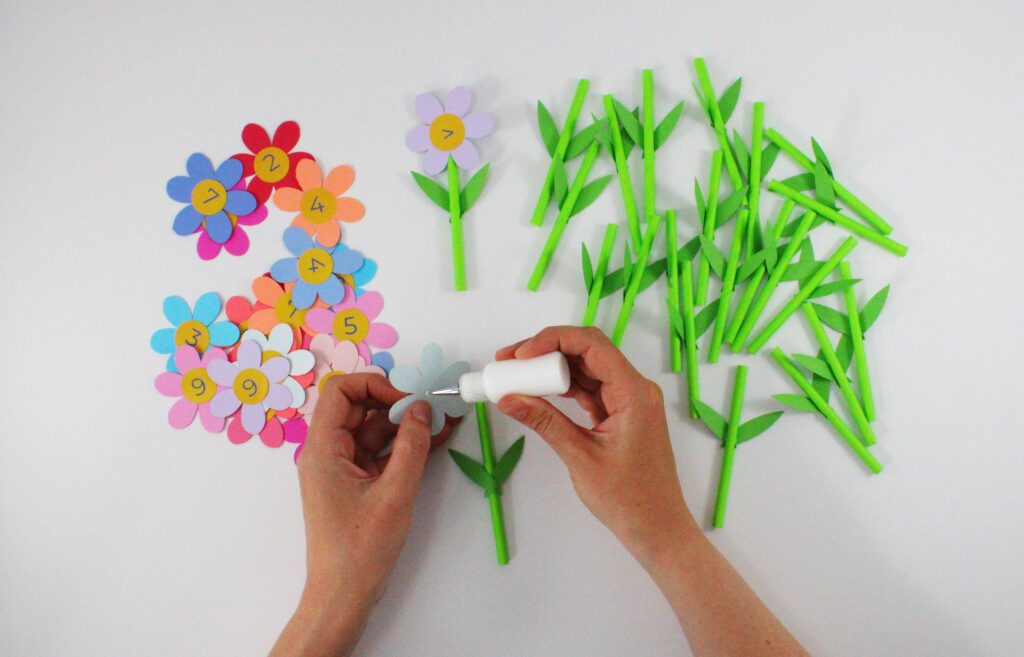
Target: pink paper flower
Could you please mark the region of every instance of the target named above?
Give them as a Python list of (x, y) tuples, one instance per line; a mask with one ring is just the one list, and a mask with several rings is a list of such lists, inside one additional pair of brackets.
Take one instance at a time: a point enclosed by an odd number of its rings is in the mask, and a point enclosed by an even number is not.
[(168, 414), (168, 421), (173, 428), (181, 429), (190, 425), (198, 413), (202, 426), (207, 430), (214, 433), (220, 432), (224, 427), (225, 420), (211, 413), (210, 404), (217, 392), (217, 386), (208, 373), (207, 368), (214, 361), (227, 361), (227, 356), (224, 351), (218, 348), (209, 348), (201, 357), (193, 346), (183, 345), (175, 350), (173, 357), (178, 372), (164, 372), (157, 376), (155, 383), (156, 389), (163, 395), (180, 398), (172, 405)]
[[(261, 441), (267, 447), (275, 448), (280, 447), (284, 441), (284, 433), (283, 424), (276, 411), (271, 410), (266, 413), (266, 420), (262, 430), (257, 433)], [(229, 441), (233, 444), (243, 444), (252, 438), (254, 434), (247, 431), (242, 424), (240, 413), (236, 411), (231, 417), (227, 427), (227, 434)]]
[(301, 418), (296, 418), (283, 423), (283, 441), (288, 443), (297, 445), (293, 456), (293, 460), (296, 464), (299, 456), (303, 449), (308, 433), (308, 424), (306, 420)]
[(309, 349), (315, 360), (314, 372), (316, 384), (305, 390), (305, 402), (299, 409), (299, 413), (306, 416), (311, 416), (317, 403), (319, 392), (327, 381), (334, 376), (355, 373), (368, 373), (386, 375), (385, 371), (378, 366), (369, 364), (360, 354), (356, 345), (350, 341), (337, 342), (328, 333), (321, 333), (312, 338)]
[(352, 288), (345, 286), (345, 294), (341, 302), (329, 308), (313, 308), (308, 311), (306, 317), (306, 324), (314, 334), (331, 333), (338, 342), (348, 341), (355, 344), (361, 357), (366, 363), (371, 361), (370, 347), (385, 349), (389, 348), (397, 342), (398, 336), (394, 328), (387, 324), (374, 321), (383, 309), (383, 298), (378, 292), (368, 291), (357, 297)]
[(210, 403), (210, 410), (214, 416), (224, 418), (230, 416), (240, 408), (241, 427), (250, 435), (260, 434), (267, 425), (267, 410), (282, 411), (292, 404), (292, 394), (283, 382), (289, 375), (291, 364), (287, 358), (275, 356), (262, 363), (262, 349), (257, 342), (247, 340), (241, 342), (237, 351), (237, 361), (233, 363), (227, 360), (215, 360), (207, 367), (210, 378), (222, 387)]
[(423, 171), (429, 175), (435, 175), (446, 169), (450, 155), (459, 167), (469, 169), (476, 167), (480, 159), (478, 150), (470, 140), (486, 136), (492, 132), (494, 125), (493, 119), (489, 114), (482, 112), (469, 113), (473, 92), (466, 86), (457, 86), (449, 92), (443, 105), (437, 97), (430, 93), (425, 93), (416, 97), (415, 104), (416, 112), (424, 124), (414, 128), (407, 133), (406, 144), (410, 150), (423, 154)]

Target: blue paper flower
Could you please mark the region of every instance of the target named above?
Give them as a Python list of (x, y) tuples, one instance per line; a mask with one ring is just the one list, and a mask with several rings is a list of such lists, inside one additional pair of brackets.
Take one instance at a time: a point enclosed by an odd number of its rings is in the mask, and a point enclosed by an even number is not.
[[(368, 284), (374, 278), (377, 271), (377, 265), (375, 261), (364, 257), (363, 264), (358, 270), (351, 274), (355, 295), (357, 298), (365, 291), (364, 286)], [(347, 246), (339, 242), (336, 251), (338, 253), (349, 250)]]
[(394, 366), (394, 359), (391, 353), (386, 351), (372, 353), (371, 362), (372, 365), (379, 367), (387, 373), (391, 371)]
[(215, 170), (209, 158), (200, 153), (193, 153), (186, 162), (187, 175), (171, 178), (167, 184), (167, 193), (173, 200), (187, 204), (175, 217), (173, 225), (174, 232), (183, 236), (191, 235), (204, 226), (207, 234), (216, 244), (226, 243), (234, 231), (234, 225), (228, 214), (243, 216), (251, 214), (257, 207), (256, 196), (243, 189), (232, 189), (241, 180), (243, 173), (243, 164), (236, 159), (227, 159)]
[(290, 227), (284, 231), (284, 244), (294, 257), (284, 258), (274, 263), (270, 271), (271, 277), (280, 283), (296, 282), (291, 294), (292, 305), (301, 310), (310, 308), (318, 297), (329, 305), (340, 303), (345, 295), (345, 287), (338, 275), (353, 275), (363, 267), (364, 259), (361, 253), (342, 246), (325, 247), (320, 245), (300, 227)]
[(424, 347), (421, 353), (419, 367), (401, 365), (393, 368), (389, 374), (390, 381), (396, 389), (410, 394), (393, 405), (389, 412), (389, 421), (398, 425), (409, 406), (416, 401), (425, 401), (432, 407), (432, 434), (437, 435), (443, 428), (446, 416), (461, 417), (469, 411), (470, 405), (457, 395), (443, 396), (428, 394), (434, 391), (458, 386), (460, 377), (471, 370), (469, 364), (464, 361), (457, 361), (445, 367), (441, 347), (432, 342)]
[(166, 298), (163, 304), (163, 313), (173, 327), (159, 329), (152, 335), (151, 346), (157, 353), (168, 354), (167, 371), (178, 372), (173, 355), (178, 346), (186, 344), (194, 347), (201, 355), (209, 346), (228, 347), (239, 341), (240, 333), (238, 327), (230, 321), (215, 322), (221, 311), (222, 305), (221, 300), (215, 292), (208, 292), (200, 297), (195, 304), (194, 309), (190, 309), (186, 301), (179, 296), (171, 296)]

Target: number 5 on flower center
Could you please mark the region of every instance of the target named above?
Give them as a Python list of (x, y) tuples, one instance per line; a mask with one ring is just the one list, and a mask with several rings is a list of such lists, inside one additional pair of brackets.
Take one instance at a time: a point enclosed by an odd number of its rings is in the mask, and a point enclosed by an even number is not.
[(336, 339), (340, 341), (349, 341), (355, 343), (360, 343), (366, 338), (369, 332), (370, 322), (364, 313), (354, 308), (350, 308), (341, 310), (335, 315), (332, 328)]

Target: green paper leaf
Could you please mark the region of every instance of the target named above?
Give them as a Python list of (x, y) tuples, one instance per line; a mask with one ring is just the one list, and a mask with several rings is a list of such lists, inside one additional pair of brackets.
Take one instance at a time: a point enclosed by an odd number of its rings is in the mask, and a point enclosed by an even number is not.
[(712, 120), (711, 113), (706, 100), (701, 91), (697, 83), (691, 83), (694, 90), (699, 103), (702, 108), (707, 119), (711, 124)]
[(793, 176), (781, 181), (782, 184), (787, 186), (798, 192), (810, 191), (815, 189), (815, 177), (813, 173), (802, 173)]
[(775, 411), (754, 418), (740, 425), (737, 432), (737, 444), (748, 441), (760, 435), (773, 425), (783, 414), (783, 411)]
[(836, 355), (844, 372), (848, 370), (853, 359), (854, 355), (853, 351), (852, 338), (845, 334), (840, 337), (835, 349)]
[(742, 82), (742, 78), (738, 78), (724, 91), (718, 101), (719, 109), (722, 117), (723, 123), (727, 123), (733, 112), (737, 103), (740, 93)]
[(715, 274), (721, 279), (724, 275), (725, 265), (726, 267), (725, 257), (715, 244), (703, 234), (698, 236), (701, 244), (701, 249)]
[(460, 192), (460, 200), (461, 212), (464, 214), (468, 212), (479, 196), (487, 182), (489, 170), (489, 163), (486, 164), (473, 175)]
[(592, 181), (583, 187), (571, 212), (570, 217), (574, 216), (590, 206), (600, 195), (613, 177), (611, 174)]
[(773, 142), (771, 142), (762, 150), (761, 177), (762, 182), (766, 178), (776, 160), (781, 149)]
[(595, 139), (599, 132), (604, 129), (606, 123), (606, 119), (600, 119), (582, 130), (574, 136), (570, 141), (566, 152), (565, 159), (570, 160), (576, 157), (585, 151)]
[(726, 421), (719, 413), (699, 400), (695, 400), (694, 405), (700, 419), (710, 431), (720, 439), (724, 440), (726, 431)]
[(701, 337), (713, 324), (716, 318), (718, 308), (720, 304), (720, 299), (716, 299), (708, 304), (695, 315), (694, 326), (695, 324), (695, 339)]
[(647, 265), (644, 270), (642, 279), (637, 292), (642, 292), (659, 279), (666, 269), (666, 259), (661, 259)]
[(814, 178), (815, 180), (815, 194), (818, 201), (831, 208), (835, 208), (835, 197), (832, 178), (822, 161), (818, 160), (815, 164)]
[(816, 303), (811, 304), (817, 315), (823, 324), (843, 334), (849, 334), (850, 330), (848, 317), (843, 313), (832, 308)]
[(716, 215), (716, 229), (721, 227), (730, 221), (736, 214), (739, 208), (746, 203), (747, 197), (748, 186), (744, 185), (741, 189), (733, 191), (726, 199), (719, 203)]
[[(782, 237), (792, 237), (795, 233), (802, 218), (802, 216), (787, 224), (782, 233)], [(808, 229), (809, 232), (826, 221), (820, 216), (815, 216)]]
[(581, 243), (582, 270), (583, 274), (585, 289), (589, 292), (592, 286), (594, 273), (591, 258), (587, 247), (585, 243)]
[(553, 182), (553, 193), (552, 197), (555, 202), (557, 208), (561, 208), (568, 191), (568, 184), (567, 175), (564, 163), (556, 160), (554, 161)]
[[(633, 149), (636, 145), (630, 136), (621, 125), (620, 121), (620, 131), (623, 142), (623, 154), (624, 158), (628, 158)], [(631, 113), (635, 121), (639, 126), (640, 118), (640, 108), (638, 107), (634, 108)]]
[(803, 354), (793, 354), (792, 358), (806, 369), (822, 378), (831, 379), (832, 375), (828, 366), (824, 361), (809, 355)]
[(682, 247), (680, 249), (678, 253), (680, 262), (688, 261), (692, 261), (696, 256), (700, 248), (699, 237), (694, 237)]
[(482, 488), (486, 492), (499, 491), (499, 486), (491, 474), (487, 473), (481, 464), (468, 456), (453, 449), (448, 450), (451, 457), (462, 472), (472, 481)]
[(783, 281), (800, 281), (816, 273), (824, 263), (816, 261), (798, 262), (790, 264), (782, 278)]
[(537, 105), (537, 116), (540, 135), (550, 156), (554, 156), (559, 138), (559, 131), (555, 122), (552, 116), (544, 104), (538, 100)]
[(684, 101), (680, 101), (677, 105), (672, 108), (663, 118), (656, 128), (654, 134), (654, 147), (656, 151), (668, 138), (676, 126), (681, 115), (684, 105)]
[(864, 305), (859, 314), (862, 333), (866, 332), (875, 322), (885, 305), (889, 291), (890, 286), (886, 286), (878, 292)]
[(824, 151), (817, 141), (812, 137), (811, 141), (816, 160), (822, 163), (827, 171), (830, 177), (834, 174), (829, 160)]
[(811, 385), (822, 398), (827, 402), (829, 402), (831, 390), (831, 380), (815, 375), (812, 376)]
[(630, 112), (620, 101), (613, 100), (617, 116), (622, 127), (634, 144), (638, 144), (642, 143), (642, 128), (637, 116)]
[(434, 180), (417, 172), (411, 172), (414, 179), (417, 184), (427, 197), (446, 212), (450, 212), (448, 191)]
[(631, 252), (627, 241), (624, 245), (624, 255), (622, 273), (623, 271), (623, 289), (627, 288), (633, 275), (633, 265), (631, 257)]
[(771, 396), (782, 404), (794, 409), (804, 411), (817, 412), (817, 407), (805, 396), (797, 394), (782, 393)]
[(699, 180), (695, 178), (694, 181), (694, 190), (695, 202), (699, 220), (700, 218), (700, 225), (703, 226), (706, 210), (706, 203), (700, 185)]
[(685, 330), (683, 321), (679, 307), (677, 305), (673, 305), (673, 301), (670, 297), (666, 299), (671, 326), (675, 334), (681, 339), (685, 337)]
[(815, 255), (812, 241), (806, 237), (800, 246), (800, 251), (799, 262), (804, 262), (806, 263), (815, 261)]
[(770, 271), (774, 269), (777, 263), (779, 255), (779, 247), (774, 230), (770, 230), (763, 235), (764, 245), (763, 249), (766, 255), (765, 260), (767, 270)]
[(765, 261), (767, 252), (766, 250), (762, 250), (747, 259), (739, 269), (737, 273), (736, 282), (742, 282), (752, 275)]
[(854, 285), (862, 279), (842, 279), (821, 284), (812, 292), (808, 298), (819, 298), (840, 292)]
[(749, 171), (750, 153), (748, 148), (739, 132), (734, 129), (732, 146), (734, 153), (734, 157), (743, 175), (743, 178), (749, 180)]
[(525, 442), (525, 436), (520, 436), (506, 451), (500, 458), (493, 468), (492, 476), (499, 487), (504, 484), (518, 463), (523, 453)]

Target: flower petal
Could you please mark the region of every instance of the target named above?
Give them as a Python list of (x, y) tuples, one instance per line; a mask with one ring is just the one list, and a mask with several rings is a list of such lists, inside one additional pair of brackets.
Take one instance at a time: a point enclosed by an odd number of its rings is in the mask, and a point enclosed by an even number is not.
[(331, 355), (330, 363), (333, 370), (348, 373), (355, 373), (358, 369), (360, 357), (359, 352), (355, 344), (349, 341), (342, 341), (336, 345)]
[(248, 326), (262, 333), (269, 333), (279, 321), (276, 315), (276, 311), (272, 308), (264, 308), (254, 312), (248, 321)]
[(307, 250), (314, 247), (313, 242), (309, 235), (301, 228), (292, 226), (288, 228), (284, 231), (283, 240), (285, 246), (297, 259)]
[(267, 218), (268, 212), (266, 205), (258, 205), (257, 209), (246, 215), (237, 216), (237, 225), (251, 226), (260, 224)]
[(254, 175), (254, 155), (250, 153), (239, 153), (232, 156), (232, 158), (242, 163), (243, 167), (243, 179)]
[(308, 425), (306, 421), (300, 418), (283, 423), (284, 437), (284, 441), (293, 444), (301, 444), (305, 442), (308, 431)]
[(343, 251), (339, 250), (332, 255), (333, 263), (333, 272), (336, 274), (354, 274), (363, 266), (364, 258), (361, 252), (347, 248)]
[(303, 196), (303, 192), (298, 189), (290, 187), (277, 188), (274, 193), (273, 198), (273, 203), (280, 209), (287, 212), (298, 212), (300, 207)]
[(213, 178), (222, 184), (225, 188), (230, 190), (242, 177), (244, 167), (240, 161), (229, 158), (220, 164), (213, 175)]
[(435, 175), (446, 169), (448, 162), (448, 152), (443, 152), (431, 146), (424, 155), (422, 160), (424, 172), (429, 175)]
[(163, 328), (154, 332), (151, 338), (150, 345), (153, 350), (160, 354), (172, 354), (175, 349), (174, 337), (175, 333), (174, 329), (170, 328)]
[(306, 325), (316, 333), (325, 334), (329, 335), (332, 329), (334, 313), (325, 308), (312, 308), (306, 315)]
[(298, 280), (297, 258), (291, 257), (281, 259), (274, 263), (270, 270), (271, 277), (275, 280), (281, 283), (292, 282)]
[(202, 260), (207, 261), (214, 259), (219, 255), (224, 246), (214, 241), (205, 230), (199, 236), (196, 247), (197, 253)]
[(309, 308), (314, 305), (317, 295), (317, 287), (303, 281), (299, 280), (292, 290), (292, 294), (291, 299), (292, 303), (297, 309), (301, 310)]
[(271, 358), (261, 365), (260, 369), (267, 377), (271, 383), (280, 383), (289, 375), (291, 367), (290, 361), (286, 358), (282, 356), (276, 356)]
[(193, 315), (193, 319), (209, 327), (216, 319), (220, 313), (222, 308), (221, 300), (216, 292), (208, 292), (199, 297), (194, 306)]
[(342, 301), (345, 296), (345, 287), (341, 280), (335, 276), (331, 276), (325, 281), (317, 286), (317, 292), (322, 300), (329, 305), (333, 305)]
[(251, 368), (260, 368), (262, 359), (262, 348), (258, 343), (251, 341), (240, 342), (237, 352), (236, 366), (239, 370), (243, 370)]
[(391, 325), (383, 323), (377, 322), (371, 325), (364, 341), (371, 346), (384, 349), (392, 347), (398, 342), (398, 336), (397, 332)]
[(490, 114), (483, 112), (475, 112), (464, 117), (465, 135), (466, 138), (480, 138), (488, 135), (494, 130), (494, 122), (493, 118)]
[(245, 254), (248, 250), (250, 245), (250, 241), (245, 231), (240, 226), (236, 226), (230, 238), (225, 242), (223, 246), (226, 251), (232, 255), (237, 256)]
[(225, 211), (238, 216), (242, 216), (247, 215), (255, 211), (257, 204), (255, 196), (248, 191), (240, 190), (227, 191), (227, 199), (224, 207)]
[(299, 125), (294, 121), (286, 121), (281, 123), (275, 131), (272, 142), (272, 145), (286, 152), (292, 150), (296, 145), (300, 137), (300, 132)]
[(254, 328), (250, 328), (243, 333), (240, 338), (240, 341), (253, 341), (260, 345), (262, 351), (266, 351), (271, 348), (267, 337), (261, 331)]
[(403, 398), (391, 406), (388, 415), (389, 421), (395, 424), (399, 424), (407, 408), (414, 402), (423, 399), (415, 395), (410, 395)]
[(389, 379), (392, 385), (397, 389), (404, 392), (415, 393), (423, 387), (421, 383), (422, 378), (420, 372), (414, 367), (406, 365), (401, 365), (393, 368), (389, 375)]
[(394, 360), (392, 354), (383, 350), (382, 352), (374, 353), (371, 361), (372, 365), (378, 367), (386, 374), (390, 372), (394, 367)]
[(247, 298), (237, 295), (228, 299), (225, 305), (225, 312), (228, 319), (235, 324), (240, 324), (246, 321), (251, 317), (253, 310), (251, 302)]
[(183, 203), (190, 203), (191, 199), (191, 194), (195, 184), (193, 180), (187, 176), (177, 176), (170, 179), (167, 184), (166, 188), (168, 196), (175, 201)]
[(288, 387), (279, 383), (270, 383), (268, 392), (263, 402), (267, 407), (277, 410), (281, 410), (289, 408), (292, 404), (292, 394)]
[(286, 324), (276, 324), (268, 334), (268, 348), (283, 354), (287, 354), (292, 350), (293, 346), (294, 334), (291, 327)]
[(183, 344), (176, 349), (174, 353), (175, 365), (179, 372), (184, 373), (201, 366), (201, 360), (199, 355), (195, 348), (187, 344)]
[(303, 405), (299, 407), (298, 412), (303, 415), (307, 416), (311, 416), (314, 412), (317, 401), (318, 401), (319, 391), (317, 386), (312, 386), (304, 390), (305, 399)]
[(187, 303), (182, 297), (176, 295), (167, 297), (164, 301), (163, 306), (163, 312), (165, 316), (172, 325), (176, 327), (189, 320), (193, 319), (192, 313)]
[(479, 164), (480, 158), (478, 150), (472, 142), (467, 139), (463, 141), (460, 145), (450, 153), (458, 166), (464, 169), (470, 169), (474, 168)]
[(223, 430), (226, 420), (215, 416), (210, 412), (209, 403), (199, 405), (198, 412), (201, 424), (208, 432), (214, 433), (218, 433)]
[(270, 138), (265, 128), (260, 125), (253, 123), (249, 123), (243, 128), (242, 135), (242, 141), (253, 154), (257, 153), (271, 144)]
[(264, 204), (270, 199), (274, 185), (263, 180), (257, 176), (253, 175), (249, 181), (245, 189), (255, 197), (258, 206)]
[(266, 423), (264, 428), (259, 435), (262, 442), (268, 447), (275, 448), (280, 447), (283, 442), (284, 432), (280, 420), (276, 417), (271, 417)]
[(430, 127), (427, 125), (419, 125), (410, 130), (407, 134), (405, 140), (406, 146), (411, 150), (418, 153), (422, 153), (426, 151), (431, 147), (430, 134)]
[(264, 428), (266, 423), (266, 412), (262, 404), (248, 404), (242, 406), (241, 415), (241, 421), (242, 427), (249, 433), (253, 435), (259, 434)]
[(472, 101), (472, 92), (468, 87), (460, 85), (449, 91), (444, 104), (444, 109), (446, 113), (453, 114), (461, 118), (467, 113)]
[(228, 216), (223, 210), (213, 215), (206, 217), (205, 222), (206, 231), (212, 240), (219, 244), (223, 244), (231, 237), (234, 227)]
[(239, 368), (236, 364), (229, 361), (221, 360), (210, 362), (207, 368), (207, 372), (211, 379), (220, 386), (227, 387), (231, 387), (235, 379), (239, 372)]
[(303, 191), (321, 187), (322, 185), (322, 173), (318, 164), (313, 160), (303, 160), (296, 166), (296, 180)]
[(382, 312), (384, 305), (384, 300), (382, 295), (375, 291), (367, 291), (355, 300), (354, 306), (363, 313), (371, 320), (375, 319)]
[(280, 284), (270, 277), (264, 275), (254, 279), (251, 287), (255, 297), (258, 301), (268, 306), (274, 306), (284, 291)]
[(350, 166), (346, 165), (341, 165), (331, 170), (325, 179), (324, 186), (327, 190), (335, 196), (339, 196), (346, 192), (353, 184), (355, 177), (354, 169)]
[(168, 419), (170, 426), (176, 429), (182, 429), (191, 424), (195, 417), (198, 410), (198, 405), (183, 397), (175, 402), (171, 407), (168, 413)]
[(440, 346), (435, 343), (430, 343), (423, 347), (420, 358), (420, 362), (419, 369), (424, 378), (433, 378), (440, 374), (443, 367), (443, 352)]
[(178, 212), (173, 222), (172, 229), (176, 234), (183, 236), (191, 235), (199, 228), (203, 221), (203, 216), (191, 205), (187, 205)]
[(182, 392), (181, 384), (182, 378), (182, 374), (171, 372), (162, 372), (155, 378), (155, 388), (160, 394), (171, 397), (182, 397)]
[(335, 216), (342, 221), (349, 222), (355, 222), (361, 220), (365, 214), (365, 207), (362, 202), (350, 197), (342, 197), (337, 199)]
[(443, 108), (441, 103), (436, 96), (430, 93), (424, 93), (417, 96), (415, 100), (415, 108), (418, 116), (424, 123), (428, 124), (443, 113)]
[(208, 157), (201, 153), (196, 152), (190, 155), (186, 162), (186, 169), (190, 177), (197, 182), (200, 180), (213, 177), (214, 173), (214, 169), (212, 163)]
[(317, 366), (322, 364), (329, 367), (335, 344), (334, 340), (329, 333), (319, 333), (312, 338), (308, 349), (314, 357)]
[(220, 321), (209, 326), (210, 334), (210, 344), (219, 347), (229, 347), (239, 340), (239, 328), (233, 323), (229, 321)]
[(303, 406), (305, 402), (305, 393), (301, 385), (297, 383), (293, 377), (286, 377), (281, 385), (288, 389), (292, 399), (291, 403), (289, 406), (290, 408), (297, 409)]
[(352, 275), (357, 288), (365, 285), (373, 279), (377, 271), (377, 263), (371, 259), (364, 257), (363, 266)]
[(339, 243), (341, 235), (341, 229), (337, 219), (332, 219), (320, 225), (315, 228), (315, 237), (320, 245), (326, 247), (334, 247)]
[(249, 440), (252, 436), (252, 434), (247, 432), (242, 425), (240, 418), (237, 418), (229, 424), (227, 433), (229, 441), (233, 444), (243, 444)]
[(216, 417), (226, 418), (236, 411), (241, 404), (237, 398), (232, 389), (219, 391), (209, 403), (210, 413)]
[[(312, 370), (315, 364), (315, 356), (308, 350), (298, 349), (287, 354), (287, 357), (291, 363), (290, 374), (294, 376), (305, 374)], [(286, 327), (289, 331), (291, 335), (290, 327)]]

